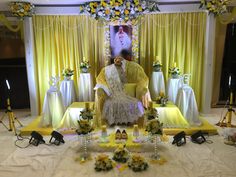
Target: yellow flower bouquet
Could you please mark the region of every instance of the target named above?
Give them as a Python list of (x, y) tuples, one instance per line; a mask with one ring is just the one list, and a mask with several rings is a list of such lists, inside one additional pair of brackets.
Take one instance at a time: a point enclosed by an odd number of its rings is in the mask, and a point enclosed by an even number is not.
[(63, 69), (62, 75), (65, 77), (70, 77), (74, 75), (74, 70), (73, 70), (69, 68), (65, 68), (67, 69)]
[(76, 131), (78, 135), (85, 135), (93, 131), (94, 129), (90, 121), (86, 119), (82, 119), (78, 120), (79, 127)]
[(130, 168), (135, 172), (140, 172), (146, 170), (148, 168), (148, 164), (142, 156), (134, 154), (128, 162), (128, 167)]
[(110, 159), (108, 155), (104, 154), (101, 154), (97, 156), (95, 162), (95, 170), (98, 171), (108, 171), (112, 169), (113, 167), (113, 163), (111, 159)]
[(217, 16), (227, 12), (227, 5), (228, 5), (230, 1), (228, 0), (201, 0), (201, 3), (199, 8), (204, 8), (208, 10), (210, 14), (211, 13), (215, 15), (213, 16)]
[(116, 162), (126, 163), (129, 158), (129, 152), (125, 147), (125, 145), (119, 145), (117, 149), (114, 151), (113, 160), (118, 161)]
[(146, 126), (146, 131), (150, 133), (152, 135), (158, 135), (156, 134), (162, 135), (163, 133), (163, 123), (159, 123), (161, 122), (157, 119), (153, 119), (149, 121)]
[(17, 1), (15, 2), (10, 2), (9, 7), (10, 5), (10, 9), (13, 15), (20, 18), (21, 19), (23, 19), (25, 17), (31, 17), (33, 15), (34, 11), (34, 5), (29, 2)]

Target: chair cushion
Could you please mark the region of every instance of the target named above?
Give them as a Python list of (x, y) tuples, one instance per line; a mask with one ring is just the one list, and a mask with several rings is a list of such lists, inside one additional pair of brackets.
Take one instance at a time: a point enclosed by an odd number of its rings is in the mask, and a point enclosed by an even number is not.
[(136, 83), (127, 83), (125, 84), (124, 85), (124, 89), (125, 93), (132, 97), (136, 97), (136, 85), (137, 87)]

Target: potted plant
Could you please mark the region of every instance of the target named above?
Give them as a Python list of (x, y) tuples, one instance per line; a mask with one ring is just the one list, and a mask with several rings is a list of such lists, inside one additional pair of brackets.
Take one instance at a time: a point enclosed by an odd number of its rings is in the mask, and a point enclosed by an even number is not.
[(156, 59), (153, 63), (153, 70), (156, 72), (160, 72), (162, 67), (162, 65), (160, 61), (159, 62), (158, 57), (156, 57)]
[(81, 61), (80, 68), (82, 73), (88, 73), (90, 66), (88, 61), (83, 61), (82, 63)]

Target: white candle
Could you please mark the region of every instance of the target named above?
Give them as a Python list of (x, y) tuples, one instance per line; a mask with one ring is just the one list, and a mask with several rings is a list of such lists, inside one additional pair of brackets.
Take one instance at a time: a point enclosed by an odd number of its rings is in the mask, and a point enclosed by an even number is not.
[(85, 57), (83, 57), (83, 62), (85, 62)]
[(231, 85), (231, 74), (229, 77), (229, 88)]
[(176, 67), (176, 62), (174, 62), (174, 67)]

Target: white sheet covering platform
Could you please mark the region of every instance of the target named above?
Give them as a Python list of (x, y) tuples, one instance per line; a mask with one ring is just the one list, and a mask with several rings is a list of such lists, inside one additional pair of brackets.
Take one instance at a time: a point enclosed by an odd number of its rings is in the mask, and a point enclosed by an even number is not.
[(181, 88), (183, 85), (183, 80), (182, 78), (178, 78), (172, 79), (174, 78), (169, 78), (168, 82), (168, 86), (167, 91), (168, 100), (174, 103), (175, 105), (176, 103), (176, 101), (179, 88)]
[(93, 81), (90, 73), (80, 73), (80, 78), (78, 86), (79, 86), (78, 91), (79, 94), (78, 99), (79, 102), (86, 101), (93, 101), (94, 99)]
[(165, 86), (163, 72), (161, 71), (159, 72), (153, 72), (151, 77), (150, 84), (150, 91), (152, 100), (154, 100), (158, 97), (160, 92), (163, 92), (165, 95)]
[(197, 104), (195, 99), (195, 95), (193, 90), (190, 86), (186, 85), (183, 86), (183, 87), (179, 89), (177, 99), (176, 104), (180, 110), (183, 115), (189, 123), (191, 125), (195, 125), (200, 126), (202, 123), (200, 119), (199, 118), (199, 114)]
[(53, 89), (52, 88), (48, 90), (45, 96), (43, 108), (43, 112), (41, 122), (41, 126), (44, 127), (52, 126), (55, 129), (59, 127), (61, 120), (64, 114), (64, 107), (63, 105), (61, 92), (59, 90)]
[(74, 102), (76, 101), (76, 94), (75, 90), (74, 81), (72, 80), (64, 80), (61, 82), (60, 89), (62, 96), (63, 103), (65, 108), (66, 108)]

